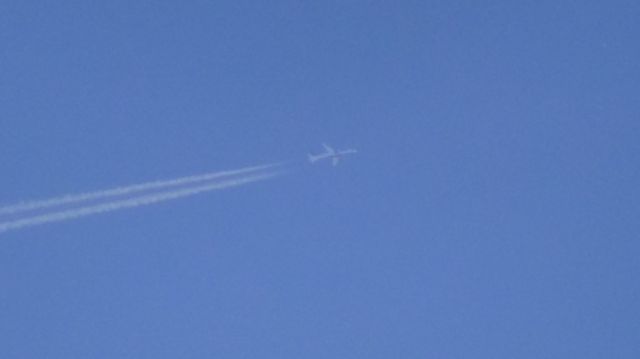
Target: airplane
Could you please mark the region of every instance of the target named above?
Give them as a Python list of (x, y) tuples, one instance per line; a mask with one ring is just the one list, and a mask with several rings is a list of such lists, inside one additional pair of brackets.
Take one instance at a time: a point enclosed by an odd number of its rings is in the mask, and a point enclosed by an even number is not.
[(353, 154), (357, 153), (357, 150), (353, 149), (340, 150), (336, 151), (331, 147), (324, 143), (321, 145), (325, 148), (325, 153), (320, 154), (316, 155), (309, 154), (308, 157), (309, 162), (312, 163), (317, 162), (315, 161), (331, 158), (332, 160), (332, 165), (335, 166), (339, 163), (340, 159), (346, 155)]

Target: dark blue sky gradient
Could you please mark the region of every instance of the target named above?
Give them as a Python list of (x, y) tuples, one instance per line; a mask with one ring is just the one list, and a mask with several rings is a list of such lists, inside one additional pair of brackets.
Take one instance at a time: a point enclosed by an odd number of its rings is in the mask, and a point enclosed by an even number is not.
[[(286, 160), (295, 161), (291, 176), (172, 202), (0, 234), (0, 358), (640, 358), (640, 140), (640, 3), (636, 1), (35, 1), (8, 1), (0, 3), (0, 204)], [(306, 152), (319, 152), (324, 141), (341, 148), (354, 147), (361, 151), (335, 168), (305, 164)]]

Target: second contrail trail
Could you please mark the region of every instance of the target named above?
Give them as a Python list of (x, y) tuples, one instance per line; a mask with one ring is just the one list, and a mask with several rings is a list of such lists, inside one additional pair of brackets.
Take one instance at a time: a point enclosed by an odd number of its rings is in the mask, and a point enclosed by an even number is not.
[(194, 195), (206, 192), (228, 188), (265, 180), (276, 177), (285, 173), (284, 171), (273, 171), (260, 174), (248, 174), (243, 177), (227, 180), (222, 180), (215, 182), (177, 190), (146, 195), (128, 199), (118, 200), (96, 205), (88, 206), (40, 215), (14, 220), (8, 222), (0, 223), (0, 233), (39, 225), (49, 223), (70, 220), (95, 214), (104, 213), (127, 208), (133, 208), (148, 205)]
[(215, 179), (224, 177), (244, 174), (274, 168), (283, 165), (283, 163), (276, 163), (272, 164), (248, 167), (236, 170), (231, 170), (179, 178), (170, 180), (163, 180), (144, 183), (91, 192), (76, 194), (71, 194), (49, 199), (26, 202), (0, 207), (0, 215), (10, 215), (30, 211), (43, 209), (65, 205), (120, 196), (147, 191), (181, 186)]

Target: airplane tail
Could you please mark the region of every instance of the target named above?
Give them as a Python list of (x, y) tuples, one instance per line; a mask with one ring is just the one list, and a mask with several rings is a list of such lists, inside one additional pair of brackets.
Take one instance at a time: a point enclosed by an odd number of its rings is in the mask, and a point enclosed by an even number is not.
[(315, 156), (311, 154), (308, 154), (308, 159), (310, 163), (314, 163), (315, 162), (319, 159), (320, 156)]

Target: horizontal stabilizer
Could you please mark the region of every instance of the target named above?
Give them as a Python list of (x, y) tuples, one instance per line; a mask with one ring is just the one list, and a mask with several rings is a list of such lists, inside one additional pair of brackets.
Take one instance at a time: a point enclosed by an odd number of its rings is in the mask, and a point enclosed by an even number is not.
[(309, 154), (308, 155), (308, 159), (310, 163), (313, 163), (320, 159), (320, 156), (316, 156)]

